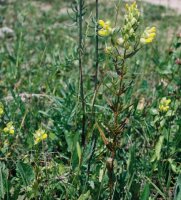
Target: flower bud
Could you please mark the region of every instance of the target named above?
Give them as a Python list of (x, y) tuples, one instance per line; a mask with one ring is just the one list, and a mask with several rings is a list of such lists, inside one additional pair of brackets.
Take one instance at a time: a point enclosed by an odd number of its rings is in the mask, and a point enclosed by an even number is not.
[(137, 21), (135, 17), (133, 17), (132, 21), (131, 19), (131, 24), (134, 25)]
[(124, 39), (120, 37), (120, 38), (117, 39), (117, 43), (118, 45), (122, 45), (124, 43)]
[(105, 53), (107, 54), (111, 54), (112, 52), (112, 47), (111, 46), (107, 46), (105, 49)]

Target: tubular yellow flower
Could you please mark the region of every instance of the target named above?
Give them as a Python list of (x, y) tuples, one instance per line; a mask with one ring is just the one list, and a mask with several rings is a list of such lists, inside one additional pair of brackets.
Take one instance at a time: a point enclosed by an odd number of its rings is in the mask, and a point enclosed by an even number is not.
[(98, 23), (101, 27), (104, 27), (105, 26), (105, 22), (103, 20), (99, 20)]
[(169, 110), (170, 106), (169, 105), (171, 102), (171, 100), (166, 98), (165, 96), (164, 98), (162, 98), (160, 102), (159, 107), (160, 112), (167, 112)]
[(43, 140), (47, 139), (48, 135), (46, 133), (42, 135), (41, 138)]
[(152, 42), (154, 39), (156, 35), (156, 28), (154, 27), (150, 28), (146, 28), (140, 39), (140, 43), (144, 44), (148, 44)]
[(110, 32), (107, 30), (102, 29), (98, 31), (99, 36), (105, 37), (110, 35)]
[(48, 136), (46, 132), (45, 134), (45, 131), (42, 129), (37, 129), (39, 130), (35, 131), (34, 136), (34, 141), (35, 145), (44, 140), (47, 139)]
[(98, 23), (101, 27), (102, 28), (98, 31), (98, 35), (103, 37), (107, 37), (108, 36), (112, 33), (112, 29), (110, 25), (110, 21), (106, 21), (106, 22), (102, 20), (99, 20)]
[(149, 33), (155, 33), (156, 31), (156, 27), (153, 27), (149, 29), (146, 31)]

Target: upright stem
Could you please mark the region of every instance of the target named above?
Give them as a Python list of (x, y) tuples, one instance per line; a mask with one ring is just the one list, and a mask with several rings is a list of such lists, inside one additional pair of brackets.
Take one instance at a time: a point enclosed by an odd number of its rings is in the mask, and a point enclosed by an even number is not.
[(98, 29), (98, 22), (97, 24), (99, 16), (98, 4), (98, 0), (96, 0), (96, 56), (95, 54), (96, 58), (95, 71), (95, 89), (96, 91), (98, 80), (98, 74), (99, 60), (99, 55), (97, 54), (99, 54), (98, 50), (99, 46), (99, 42)]
[(82, 18), (83, 14), (83, 0), (79, 0), (79, 65), (80, 81), (80, 94), (82, 105), (82, 146), (85, 146), (85, 125), (86, 121), (85, 112), (85, 102), (84, 95), (83, 78), (82, 61), (83, 44), (83, 33), (82, 26), (83, 22)]
[[(120, 124), (118, 120), (118, 118), (120, 114), (120, 97), (123, 92), (124, 92), (122, 87), (124, 75), (125, 58), (126, 52), (125, 50), (124, 55), (124, 57), (121, 65), (122, 65), (121, 69), (118, 68), (117, 58), (114, 64), (115, 66), (116, 72), (117, 70), (117, 75), (119, 75), (119, 79), (118, 92), (115, 100), (114, 111), (114, 130), (117, 130)], [(114, 135), (113, 140), (113, 146), (114, 148), (112, 149), (110, 158), (108, 158), (107, 163), (107, 167), (109, 180), (110, 196), (110, 200), (113, 199), (113, 195), (114, 193), (113, 191), (115, 183), (114, 165), (115, 155), (116, 157), (117, 145), (117, 138), (120, 133), (118, 135), (116, 132), (112, 135)]]
[[(94, 94), (92, 104), (92, 117), (93, 115), (92, 122), (93, 126), (95, 122), (95, 104), (97, 93), (99, 87), (98, 86), (98, 77), (99, 61), (99, 44), (98, 27), (98, 22), (97, 24), (99, 17), (99, 13), (98, 2), (99, 4), (98, 0), (96, 0), (96, 29), (95, 46), (95, 77)], [(97, 140), (97, 138), (95, 133), (94, 131), (91, 139), (92, 145), (92, 152), (91, 152), (88, 164), (88, 171), (87, 169), (88, 178), (89, 180), (89, 175), (90, 171), (91, 161), (93, 157), (95, 151)]]

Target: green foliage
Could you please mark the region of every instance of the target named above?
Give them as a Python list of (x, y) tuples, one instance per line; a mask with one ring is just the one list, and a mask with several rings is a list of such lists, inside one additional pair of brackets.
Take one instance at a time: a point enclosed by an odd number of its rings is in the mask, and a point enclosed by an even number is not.
[(34, 172), (32, 166), (22, 162), (17, 162), (16, 167), (17, 175), (22, 182), (23, 185), (26, 186), (30, 185), (32, 181), (33, 181), (35, 177)]
[(178, 177), (175, 191), (174, 200), (179, 200), (181, 197), (181, 175), (178, 176), (180, 177)]
[(9, 191), (8, 184), (8, 170), (3, 162), (0, 162), (0, 198), (4, 199), (6, 193), (8, 196)]

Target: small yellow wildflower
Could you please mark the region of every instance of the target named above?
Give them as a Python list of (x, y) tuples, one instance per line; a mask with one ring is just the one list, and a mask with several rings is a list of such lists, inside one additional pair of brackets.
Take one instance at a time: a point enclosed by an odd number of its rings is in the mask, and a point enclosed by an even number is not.
[(6, 126), (3, 130), (5, 133), (14, 134), (15, 130), (13, 129), (15, 129), (13, 125), (13, 122), (9, 122), (9, 124), (8, 122)]
[(0, 117), (2, 117), (4, 113), (4, 107), (2, 103), (0, 101)]
[(171, 100), (166, 98), (167, 97), (165, 97), (161, 99), (159, 106), (159, 110), (162, 112), (167, 112), (169, 110), (170, 106), (169, 105), (171, 102)]
[(42, 129), (38, 129), (34, 134), (34, 139), (35, 145), (44, 140), (47, 139), (48, 136), (46, 132)]
[(98, 35), (104, 37), (108, 36), (112, 33), (112, 29), (110, 25), (110, 21), (106, 21), (106, 22), (102, 20), (99, 20), (98, 23), (101, 27), (102, 28), (98, 31)]
[(149, 28), (147, 27), (141, 37), (140, 42), (143, 44), (147, 44), (151, 43), (154, 39), (156, 35), (156, 28), (155, 27)]

